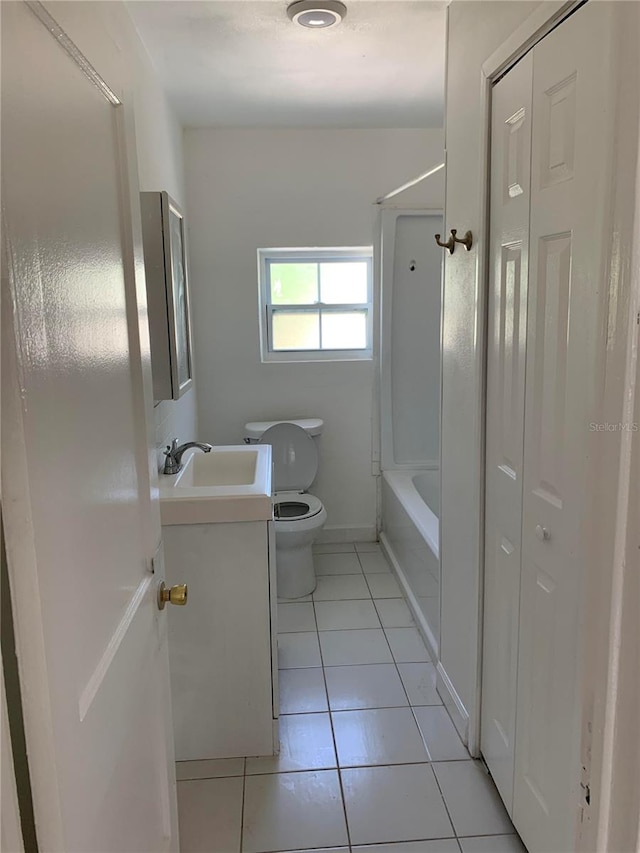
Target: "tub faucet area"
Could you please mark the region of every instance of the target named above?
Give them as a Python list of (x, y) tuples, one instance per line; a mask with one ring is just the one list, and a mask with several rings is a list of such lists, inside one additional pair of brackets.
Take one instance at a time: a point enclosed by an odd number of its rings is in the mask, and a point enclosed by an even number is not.
[(163, 473), (171, 475), (179, 473), (182, 468), (182, 457), (185, 451), (191, 448), (196, 448), (208, 454), (213, 449), (212, 445), (193, 441), (178, 445), (178, 441), (175, 437), (164, 452), (166, 458)]

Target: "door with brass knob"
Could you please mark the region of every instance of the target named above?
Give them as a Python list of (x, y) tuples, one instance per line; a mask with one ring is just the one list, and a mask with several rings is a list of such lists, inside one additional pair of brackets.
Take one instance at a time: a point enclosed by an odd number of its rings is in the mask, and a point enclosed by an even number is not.
[(167, 588), (163, 580), (158, 587), (158, 606), (160, 610), (164, 609), (166, 603), (182, 606), (186, 605), (188, 596), (188, 589), (186, 584), (178, 584)]

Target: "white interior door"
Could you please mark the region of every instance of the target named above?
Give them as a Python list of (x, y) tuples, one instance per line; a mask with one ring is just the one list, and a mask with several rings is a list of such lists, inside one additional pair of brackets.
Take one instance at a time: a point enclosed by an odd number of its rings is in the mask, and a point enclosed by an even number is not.
[(151, 471), (145, 422), (150, 390), (148, 335), (138, 325), (139, 301), (143, 291), (135, 167), (126, 154), (134, 150), (125, 108), (97, 86), (51, 19), (45, 25), (23, 2), (2, 3), (2, 192), (5, 245), (3, 276), (3, 322), (2, 488), (7, 548), (39, 849), (67, 853), (143, 853), (178, 849), (165, 616), (156, 609), (156, 588), (163, 566), (151, 562), (160, 538), (159, 512), (151, 491)]
[(579, 679), (580, 665), (580, 624), (589, 493), (590, 433), (605, 353), (606, 303), (604, 250), (610, 163), (608, 159), (613, 97), (611, 82), (612, 4), (589, 2), (535, 47), (534, 62), (529, 291), (525, 418), (523, 527), (515, 778), (513, 809), (514, 822), (530, 851), (556, 852), (574, 850), (579, 803), (581, 716)]
[(515, 744), (521, 550), (525, 378), (529, 228), (531, 132), (531, 108), (534, 54), (529, 53), (493, 88), (491, 134), (491, 236), (487, 368), (484, 622), (481, 726), (481, 749), (508, 811), (512, 811)]

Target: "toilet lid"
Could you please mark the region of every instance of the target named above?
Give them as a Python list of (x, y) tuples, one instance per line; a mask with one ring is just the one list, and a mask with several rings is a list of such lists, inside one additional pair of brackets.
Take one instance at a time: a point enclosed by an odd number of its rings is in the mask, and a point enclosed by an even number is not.
[(275, 425), (264, 432), (259, 444), (271, 444), (274, 469), (275, 491), (305, 490), (309, 488), (316, 476), (318, 467), (318, 455), (315, 443), (312, 437), (306, 433), (304, 429), (291, 423), (281, 423)]

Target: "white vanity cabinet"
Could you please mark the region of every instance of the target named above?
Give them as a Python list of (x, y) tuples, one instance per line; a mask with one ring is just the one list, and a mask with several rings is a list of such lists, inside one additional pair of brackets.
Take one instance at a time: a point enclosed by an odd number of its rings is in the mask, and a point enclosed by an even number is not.
[[(188, 584), (187, 606), (170, 606), (168, 616), (170, 673), (176, 761), (275, 754), (279, 745), (277, 727), (278, 710), (276, 625), (277, 607), (275, 549), (271, 497), (271, 456), (260, 448), (228, 447), (187, 459), (183, 477), (160, 477), (160, 498), (166, 573), (171, 582)], [(236, 465), (240, 471), (247, 467), (241, 456), (256, 453), (254, 475), (236, 478), (243, 484), (228, 483), (230, 466)]]
[(275, 614), (272, 610), (272, 591), (275, 585), (275, 567), (269, 547), (271, 521), (166, 526), (163, 530), (167, 575), (189, 585), (186, 607), (171, 607), (169, 614), (169, 649), (176, 760), (208, 759), (252, 755), (271, 755), (274, 751), (274, 731), (277, 718), (277, 695), (275, 655)]

